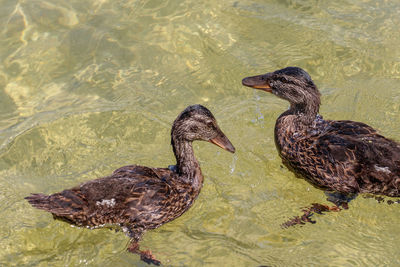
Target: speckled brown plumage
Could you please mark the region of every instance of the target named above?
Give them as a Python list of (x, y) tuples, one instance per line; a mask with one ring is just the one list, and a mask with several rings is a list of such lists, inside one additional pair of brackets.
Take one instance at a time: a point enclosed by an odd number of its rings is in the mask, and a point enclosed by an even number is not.
[(177, 118), (173, 124), (171, 135), (171, 141), (176, 159), (178, 164), (169, 168), (153, 168), (134, 165), (122, 167), (116, 170), (110, 176), (89, 181), (78, 186), (52, 195), (34, 194), (26, 198), (32, 206), (52, 213), (55, 218), (63, 220), (78, 226), (91, 227), (95, 228), (107, 225), (121, 226), (123, 230), (127, 232), (132, 239), (128, 249), (131, 252), (140, 254), (142, 260), (148, 263), (161, 264), (147, 251), (140, 251), (138, 243), (145, 230), (153, 229), (178, 217), (191, 207), (200, 192), (203, 182), (203, 176), (199, 165), (194, 155), (192, 147), (192, 140), (203, 140), (211, 142), (231, 152), (235, 151), (234, 147), (219, 128), (214, 117), (209, 110), (200, 105), (193, 105), (185, 109)]
[(318, 114), (320, 103), (320, 93), (308, 73), (298, 67), (288, 67), (271, 73), (246, 78), (242, 80), (243, 85), (270, 92), (290, 102), (290, 108), (277, 119), (275, 127), (275, 142), (280, 155), (285, 165), (317, 187), (328, 190), (347, 194), (364, 193), (370, 193), (396, 197), (400, 196), (400, 144), (379, 134), (371, 127), (363, 123), (346, 120), (337, 121), (331, 120), (325, 120)]

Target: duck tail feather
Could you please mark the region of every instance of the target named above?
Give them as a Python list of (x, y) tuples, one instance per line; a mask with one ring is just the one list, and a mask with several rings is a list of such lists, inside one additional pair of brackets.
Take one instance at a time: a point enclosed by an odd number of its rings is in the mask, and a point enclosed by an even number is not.
[(24, 198), (34, 207), (43, 210), (50, 211), (51, 204), (50, 203), (50, 196), (42, 194), (32, 194), (29, 196)]
[(66, 216), (74, 214), (82, 211), (83, 207), (83, 201), (76, 195), (72, 192), (68, 190), (62, 192), (51, 195), (37, 194), (32, 194), (25, 198), (33, 207), (50, 212), (57, 216)]

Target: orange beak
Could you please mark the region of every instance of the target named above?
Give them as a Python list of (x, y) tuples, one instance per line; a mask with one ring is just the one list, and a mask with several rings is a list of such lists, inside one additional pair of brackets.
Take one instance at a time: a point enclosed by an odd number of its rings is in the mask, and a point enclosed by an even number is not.
[(269, 74), (262, 74), (264, 75), (259, 75), (255, 76), (247, 77), (242, 80), (242, 84), (245, 86), (250, 87), (272, 93), (272, 89), (267, 82), (266, 76)]

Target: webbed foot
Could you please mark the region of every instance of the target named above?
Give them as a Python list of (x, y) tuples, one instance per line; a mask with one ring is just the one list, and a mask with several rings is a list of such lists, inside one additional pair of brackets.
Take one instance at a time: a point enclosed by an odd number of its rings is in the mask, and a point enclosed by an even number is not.
[(134, 241), (130, 243), (127, 249), (128, 251), (132, 253), (138, 254), (140, 255), (140, 259), (148, 264), (153, 264), (157, 266), (158, 266), (162, 263), (156, 259), (152, 254), (150, 250), (142, 251), (139, 248), (139, 244), (136, 242)]
[(162, 263), (156, 259), (152, 254), (150, 250), (145, 250), (147, 251), (142, 251), (140, 252), (141, 258), (141, 260), (149, 264), (153, 264), (158, 266)]
[(280, 225), (284, 228), (289, 228), (287, 227), (298, 225), (298, 224), (303, 225), (308, 222), (312, 224), (316, 224), (316, 221), (311, 219), (312, 215), (315, 213), (319, 214), (323, 214), (323, 212), (327, 212), (331, 211), (336, 212), (338, 212), (342, 209), (338, 206), (334, 206), (330, 207), (330, 206), (317, 203), (312, 203), (311, 207), (305, 208), (301, 210), (304, 212), (302, 216), (296, 216)]

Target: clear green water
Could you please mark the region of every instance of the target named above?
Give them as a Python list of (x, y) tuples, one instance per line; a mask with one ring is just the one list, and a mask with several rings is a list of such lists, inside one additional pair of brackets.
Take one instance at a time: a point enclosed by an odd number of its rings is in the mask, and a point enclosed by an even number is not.
[(128, 240), (123, 234), (105, 230), (78, 229), (52, 219), (51, 215), (32, 208), (23, 198), (33, 192), (53, 193), (91, 179), (109, 174), (118, 167), (131, 163), (160, 167), (175, 163), (169, 141), (170, 126), (177, 114), (189, 104), (200, 103), (212, 110), (221, 127), (236, 147), (237, 153), (233, 155), (207, 143), (195, 143), (195, 150), (205, 176), (204, 188), (193, 207), (180, 218), (145, 234), (142, 246), (150, 249), (166, 266), (398, 266), (400, 262), (400, 206), (384, 204), (360, 197), (351, 202), (349, 210), (315, 217), (317, 224), (283, 229), (279, 225), (312, 202), (327, 203), (324, 193), (295, 176), (282, 166), (273, 142), (273, 128), (276, 117), (289, 105), (272, 96), (243, 87), (240, 82), (243, 77), (270, 71), (290, 65), (302, 66), (310, 73), (323, 95), (321, 113), (325, 118), (358, 120), (369, 124), (391, 139), (400, 140), (400, 34), (400, 4), (395, 1), (300, 1), (263, 1), (259, 0), (183, 1), (118, 1), (0, 0), (0, 192), (0, 266), (144, 266), (137, 256), (124, 252)]

